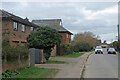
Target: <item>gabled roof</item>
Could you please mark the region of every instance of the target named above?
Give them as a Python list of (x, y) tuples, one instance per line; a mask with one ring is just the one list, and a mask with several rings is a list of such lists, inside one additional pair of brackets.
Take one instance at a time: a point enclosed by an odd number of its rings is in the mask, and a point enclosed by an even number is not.
[(3, 21), (5, 19), (9, 19), (13, 20), (17, 22), (19, 22), (25, 25), (28, 25), (34, 27), (39, 27), (39, 26), (33, 23), (28, 21), (28, 20), (22, 18), (15, 15), (3, 10), (0, 10), (0, 17), (2, 17)]
[(31, 21), (39, 26), (48, 26), (59, 31), (60, 32), (67, 32), (71, 34), (73, 34), (71, 32), (64, 28), (62, 24), (62, 20), (60, 19), (43, 19), (39, 20), (33, 20)]

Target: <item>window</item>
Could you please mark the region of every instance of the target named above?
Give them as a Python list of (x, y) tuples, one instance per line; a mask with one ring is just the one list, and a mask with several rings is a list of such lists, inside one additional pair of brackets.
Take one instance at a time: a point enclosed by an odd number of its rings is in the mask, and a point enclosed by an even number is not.
[(25, 25), (22, 25), (22, 32), (25, 32)]
[(18, 23), (16, 22), (14, 22), (13, 25), (14, 30), (18, 30)]
[(19, 41), (12, 41), (13, 46), (14, 45), (18, 45), (19, 43)]
[(60, 26), (62, 26), (62, 22), (60, 20)]
[(69, 37), (68, 33), (67, 35), (67, 39)]
[(30, 30), (33, 31), (35, 29), (32, 27), (30, 27)]

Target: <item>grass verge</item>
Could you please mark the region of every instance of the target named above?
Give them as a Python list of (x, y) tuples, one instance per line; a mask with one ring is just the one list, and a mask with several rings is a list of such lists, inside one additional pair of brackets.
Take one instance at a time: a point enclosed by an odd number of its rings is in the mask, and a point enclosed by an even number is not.
[(67, 62), (62, 61), (57, 61), (49, 60), (44, 63), (45, 64), (63, 64)]
[(56, 56), (59, 57), (71, 57), (75, 58), (80, 56), (84, 54), (85, 53), (74, 53), (70, 54), (61, 56)]
[(42, 68), (38, 68), (34, 66), (30, 66), (32, 67), (28, 67), (21, 69), (17, 70), (17, 73), (19, 74), (15, 75), (11, 75), (10, 79), (11, 78), (47, 78), (52, 76), (56, 74), (58, 71), (57, 69), (52, 69)]

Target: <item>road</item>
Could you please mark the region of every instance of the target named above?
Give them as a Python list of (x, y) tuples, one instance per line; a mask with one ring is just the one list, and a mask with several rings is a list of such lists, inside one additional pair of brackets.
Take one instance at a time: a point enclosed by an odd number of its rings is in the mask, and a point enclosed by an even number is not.
[(118, 78), (118, 55), (112, 54), (107, 54), (107, 49), (103, 49), (104, 53), (102, 54), (94, 54), (94, 53), (91, 55), (90, 55), (86, 64), (86, 68), (84, 74), (84, 78)]

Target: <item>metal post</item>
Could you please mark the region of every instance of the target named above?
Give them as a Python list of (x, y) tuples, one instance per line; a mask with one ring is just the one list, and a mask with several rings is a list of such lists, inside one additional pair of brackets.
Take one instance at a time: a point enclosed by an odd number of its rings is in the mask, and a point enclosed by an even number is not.
[(120, 31), (119, 27), (119, 23), (118, 25), (118, 41), (120, 41), (120, 34), (119, 29)]

